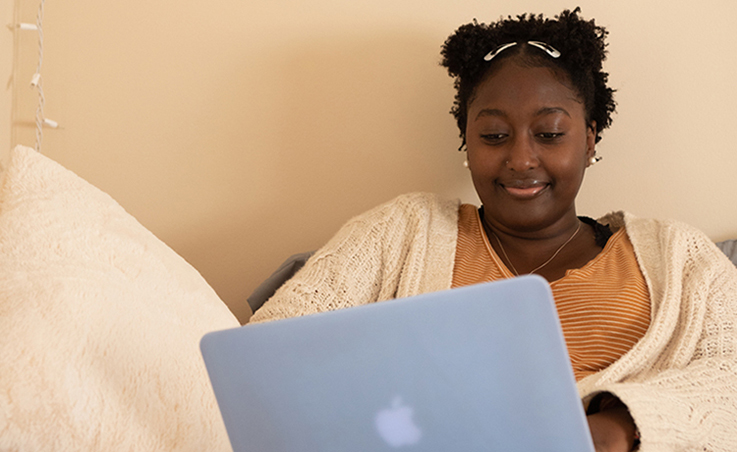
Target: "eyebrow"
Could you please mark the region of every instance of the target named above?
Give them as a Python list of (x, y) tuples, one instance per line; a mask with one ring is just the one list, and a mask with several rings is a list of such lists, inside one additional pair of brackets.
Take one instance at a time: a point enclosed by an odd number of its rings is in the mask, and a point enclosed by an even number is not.
[[(542, 116), (557, 113), (562, 113), (569, 117), (571, 117), (567, 110), (561, 107), (543, 107), (536, 112), (534, 116)], [(476, 115), (475, 121), (482, 117), (489, 116), (507, 117), (507, 114), (501, 110), (497, 109), (483, 109)]]

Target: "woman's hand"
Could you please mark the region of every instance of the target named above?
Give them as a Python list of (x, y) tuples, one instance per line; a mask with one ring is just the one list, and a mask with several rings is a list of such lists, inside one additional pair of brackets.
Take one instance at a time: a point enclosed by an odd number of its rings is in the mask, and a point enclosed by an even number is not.
[(636, 429), (633, 419), (625, 406), (620, 406), (611, 408), (587, 416), (590, 429), (596, 452), (629, 452), (633, 449), (635, 437)]

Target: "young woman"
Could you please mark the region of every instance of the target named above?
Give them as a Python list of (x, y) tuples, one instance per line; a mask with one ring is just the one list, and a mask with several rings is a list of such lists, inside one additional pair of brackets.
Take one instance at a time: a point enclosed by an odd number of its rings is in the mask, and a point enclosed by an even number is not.
[(458, 123), (470, 173), (483, 207), (479, 208), (425, 194), (407, 194), (353, 219), (253, 316), (254, 322), (324, 311), (532, 273), (540, 274), (550, 282), (582, 399), (586, 405), (591, 431), (598, 451), (731, 450), (737, 442), (737, 337), (737, 270), (703, 233), (676, 222), (639, 219), (622, 212), (597, 220), (576, 216), (575, 199), (587, 167), (597, 162), (595, 146), (610, 123), (615, 104), (603, 68), (606, 30), (580, 18), (577, 11), (565, 11), (554, 19), (523, 15), (487, 25), (475, 23), (464, 25), (448, 38), (442, 50), (443, 64), (456, 81), (456, 101), (452, 112)]

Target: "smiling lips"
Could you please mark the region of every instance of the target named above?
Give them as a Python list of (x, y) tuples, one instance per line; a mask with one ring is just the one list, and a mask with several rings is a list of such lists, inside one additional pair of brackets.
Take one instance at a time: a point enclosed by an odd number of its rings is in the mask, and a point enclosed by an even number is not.
[(516, 198), (521, 199), (529, 199), (536, 196), (548, 186), (548, 184), (544, 182), (536, 180), (531, 180), (509, 180), (500, 182), (499, 184), (507, 193)]

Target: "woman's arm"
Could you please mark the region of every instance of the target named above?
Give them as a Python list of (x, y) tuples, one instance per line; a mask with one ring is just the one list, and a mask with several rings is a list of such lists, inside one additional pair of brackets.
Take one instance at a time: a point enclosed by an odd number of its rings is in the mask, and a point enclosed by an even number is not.
[(445, 200), (430, 194), (414, 193), (401, 196), (352, 219), (322, 248), (315, 253), (298, 273), (281, 287), (252, 317), (251, 323), (309, 314), (450, 288), (454, 253), (457, 237), (458, 201)]
[(633, 226), (631, 221), (627, 227), (653, 299), (653, 320), (647, 334), (628, 354), (601, 373), (579, 383), (582, 395), (609, 391), (625, 404), (641, 434), (640, 451), (732, 451), (737, 443), (737, 270), (703, 233), (674, 222), (655, 222), (642, 220)]

